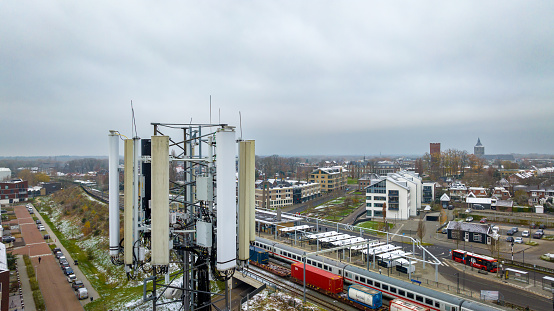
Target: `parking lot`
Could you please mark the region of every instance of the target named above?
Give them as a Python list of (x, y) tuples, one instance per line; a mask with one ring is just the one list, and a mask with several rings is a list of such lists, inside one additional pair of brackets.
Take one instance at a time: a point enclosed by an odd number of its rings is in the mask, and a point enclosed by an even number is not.
[[(79, 301), (72, 287), (63, 271), (60, 267), (60, 262), (56, 259), (41, 232), (40, 227), (32, 217), (28, 209), (24, 206), (16, 206), (14, 209), (17, 219), (11, 222), (18, 223), (20, 228), (23, 246), (14, 247), (13, 253), (22, 255), (26, 254), (30, 256), (32, 263), (36, 270), (37, 278), (47, 309), (54, 310), (81, 310), (83, 304), (89, 302), (89, 299)], [(77, 278), (86, 280), (84, 276), (74, 264), (69, 255), (63, 250), (69, 264), (77, 276)], [(44, 223), (40, 215), (35, 214), (40, 220), (44, 228), (43, 233), (53, 235)], [(90, 290), (90, 284), (86, 281)]]

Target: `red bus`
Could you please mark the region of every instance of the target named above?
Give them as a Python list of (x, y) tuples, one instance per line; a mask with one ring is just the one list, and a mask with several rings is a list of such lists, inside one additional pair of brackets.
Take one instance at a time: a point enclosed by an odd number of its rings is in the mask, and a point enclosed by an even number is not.
[(497, 273), (498, 263), (497, 259), (487, 256), (473, 253), (462, 250), (454, 250), (451, 252), (452, 260), (468, 265), (472, 266), (479, 269), (488, 271), (493, 273)]

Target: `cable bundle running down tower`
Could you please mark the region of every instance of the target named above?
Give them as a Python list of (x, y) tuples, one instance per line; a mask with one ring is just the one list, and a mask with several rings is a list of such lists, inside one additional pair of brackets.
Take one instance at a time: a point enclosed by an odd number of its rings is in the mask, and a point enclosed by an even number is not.
[[(227, 282), (235, 271), (248, 263), (250, 241), (254, 241), (254, 166), (255, 160), (254, 141), (236, 141), (235, 128), (226, 124), (172, 124), (152, 123), (155, 135), (148, 139), (133, 138), (124, 140), (124, 162), (123, 185), (124, 203), (123, 240), (119, 236), (119, 174), (117, 170), (119, 162), (119, 138), (115, 131), (109, 132), (110, 157), (110, 253), (113, 263), (125, 265), (127, 277), (134, 279), (141, 273), (152, 276), (144, 278), (144, 301), (152, 301), (154, 311), (163, 295), (166, 299), (163, 303), (181, 303), (184, 310), (210, 310), (214, 293), (210, 293), (210, 279)], [(237, 186), (236, 154), (237, 142), (239, 146), (238, 169), (238, 191)], [(230, 307), (228, 289), (226, 285), (225, 300), (226, 309)], [(150, 295), (146, 289), (151, 280), (153, 285)], [(182, 279), (179, 286), (173, 285), (178, 278)], [(179, 269), (173, 270), (176, 265)]]

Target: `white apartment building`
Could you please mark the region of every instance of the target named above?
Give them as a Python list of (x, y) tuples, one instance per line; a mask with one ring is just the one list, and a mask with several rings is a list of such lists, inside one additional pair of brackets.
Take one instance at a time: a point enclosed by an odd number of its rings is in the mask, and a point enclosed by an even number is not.
[(422, 193), (422, 185), (421, 180), (415, 173), (404, 171), (396, 173), (392, 173), (373, 181), (371, 185), (366, 188), (366, 208), (368, 217), (383, 217), (383, 205), (386, 204), (386, 219), (391, 220), (405, 220), (417, 215), (417, 209), (421, 207)]

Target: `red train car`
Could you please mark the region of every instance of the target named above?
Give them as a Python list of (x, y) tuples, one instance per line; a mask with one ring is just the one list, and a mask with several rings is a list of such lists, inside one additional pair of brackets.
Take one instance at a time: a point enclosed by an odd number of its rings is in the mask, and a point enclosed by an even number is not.
[[(306, 283), (322, 289), (326, 291), (331, 292), (337, 294), (343, 292), (343, 278), (335, 274), (310, 266), (311, 265), (306, 265)], [(293, 263), (291, 266), (291, 276), (303, 282), (303, 273), (304, 263)]]

